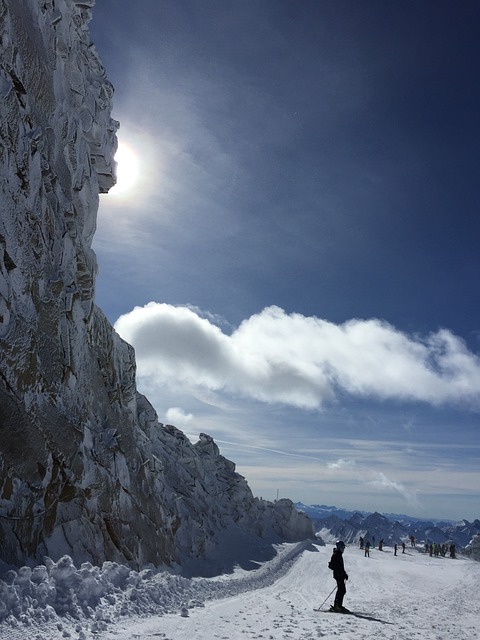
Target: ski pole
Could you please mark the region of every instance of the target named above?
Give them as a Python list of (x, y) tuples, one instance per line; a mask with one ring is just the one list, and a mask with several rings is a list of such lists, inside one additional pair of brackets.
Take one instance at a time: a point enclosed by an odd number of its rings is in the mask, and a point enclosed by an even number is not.
[(322, 608), (328, 599), (333, 593), (337, 587), (335, 586), (329, 594), (325, 599), (322, 604), (318, 607), (318, 609), (322, 609)]

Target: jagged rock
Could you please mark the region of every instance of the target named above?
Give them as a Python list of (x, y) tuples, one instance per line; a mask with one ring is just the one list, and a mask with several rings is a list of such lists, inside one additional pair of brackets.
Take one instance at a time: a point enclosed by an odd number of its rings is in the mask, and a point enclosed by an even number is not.
[(480, 562), (480, 534), (477, 534), (471, 539), (465, 548), (462, 552), (462, 554), (475, 560)]
[(475, 519), (472, 523), (464, 519), (453, 524), (447, 525), (444, 529), (448, 537), (453, 539), (457, 545), (464, 547), (469, 544), (470, 544), (475, 535), (480, 533), (480, 519)]
[(174, 427), (160, 424), (150, 403), (136, 391), (134, 349), (121, 340), (95, 302), (96, 257), (90, 245), (95, 231), (99, 195), (113, 186), (117, 123), (110, 117), (113, 91), (87, 32), (94, 0), (1, 0), (0, 5), (1, 52), (0, 61), (0, 183), (1, 190), (0, 255), (0, 558), (11, 564), (70, 555), (75, 562), (112, 560), (137, 566), (182, 563), (185, 558), (201, 559), (211, 554), (226, 532), (234, 529), (246, 536), (295, 540), (314, 535), (311, 523), (287, 502), (267, 503), (254, 498), (244, 478), (235, 472), (235, 465), (221, 456), (213, 440), (203, 434), (195, 445)]
[(347, 544), (353, 543), (357, 540), (359, 535), (362, 535), (363, 531), (359, 532), (357, 528), (348, 521), (342, 520), (334, 515), (332, 515), (327, 518), (323, 519), (317, 523), (319, 530), (319, 534), (323, 537), (332, 539), (341, 539)]

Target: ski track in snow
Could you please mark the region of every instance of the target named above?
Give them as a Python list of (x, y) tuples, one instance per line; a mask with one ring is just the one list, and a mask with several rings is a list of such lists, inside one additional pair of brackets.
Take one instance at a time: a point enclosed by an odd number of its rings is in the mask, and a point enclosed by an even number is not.
[[(252, 640), (310, 640), (320, 638), (340, 638), (348, 640), (476, 640), (480, 637), (480, 563), (467, 559), (431, 558), (419, 549), (409, 549), (395, 557), (388, 546), (383, 552), (372, 550), (369, 559), (355, 546), (348, 546), (344, 555), (346, 569), (350, 576), (345, 604), (355, 614), (345, 615), (327, 612), (334, 596), (329, 598), (320, 612), (314, 611), (324, 600), (336, 584), (327, 566), (332, 548), (305, 543), (298, 545), (284, 545), (276, 558), (254, 571), (243, 571), (210, 579), (191, 579), (176, 593), (170, 593), (169, 607), (160, 612), (164, 615), (142, 615), (121, 617), (93, 633), (86, 621), (68, 621), (42, 629), (10, 628), (0, 625), (0, 637), (4, 640), (43, 640), (99, 638), (103, 640)], [(188, 606), (182, 615), (182, 605)], [(169, 586), (175, 590), (175, 581)]]

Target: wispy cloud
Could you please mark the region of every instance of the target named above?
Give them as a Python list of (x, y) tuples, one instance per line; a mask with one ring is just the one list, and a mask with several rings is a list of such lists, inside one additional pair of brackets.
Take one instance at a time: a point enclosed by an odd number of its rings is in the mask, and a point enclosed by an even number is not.
[(367, 481), (368, 484), (374, 487), (381, 492), (395, 492), (401, 495), (406, 501), (409, 506), (413, 508), (418, 508), (420, 505), (417, 496), (417, 492), (407, 489), (404, 484), (390, 479), (383, 472), (372, 472), (373, 478)]
[(135, 347), (139, 377), (149, 377), (149, 384), (158, 385), (177, 383), (194, 391), (203, 389), (246, 397), (268, 403), (276, 403), (309, 409), (319, 408), (326, 403), (335, 401), (340, 393), (359, 398), (402, 401), (420, 401), (434, 406), (461, 402), (478, 409), (480, 382), (480, 357), (468, 350), (463, 340), (444, 328), (425, 337), (407, 335), (384, 321), (377, 319), (363, 320), (353, 319), (339, 325), (318, 318), (288, 313), (278, 307), (268, 307), (244, 321), (230, 334), (225, 333), (207, 317), (201, 317), (195, 309), (152, 302), (120, 317), (114, 326), (120, 335)]

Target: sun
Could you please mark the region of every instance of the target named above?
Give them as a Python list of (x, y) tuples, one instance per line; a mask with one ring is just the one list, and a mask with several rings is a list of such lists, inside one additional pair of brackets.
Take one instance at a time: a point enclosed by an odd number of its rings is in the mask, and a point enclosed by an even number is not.
[(114, 187), (111, 188), (109, 193), (115, 196), (125, 196), (135, 187), (139, 180), (140, 174), (140, 163), (138, 155), (132, 146), (124, 142), (119, 142), (117, 151), (115, 155), (115, 160), (117, 163), (117, 181)]

